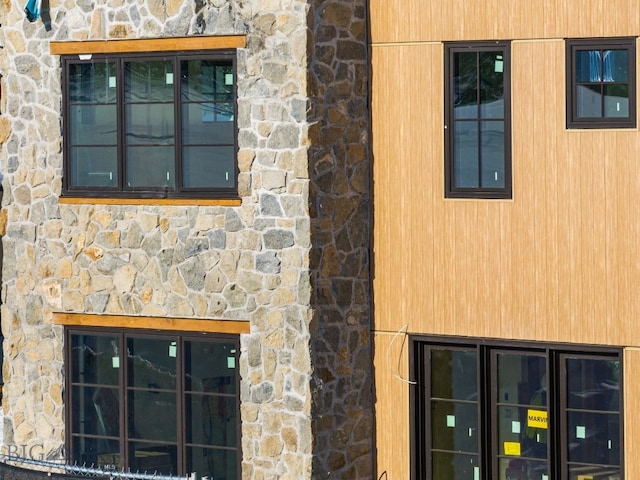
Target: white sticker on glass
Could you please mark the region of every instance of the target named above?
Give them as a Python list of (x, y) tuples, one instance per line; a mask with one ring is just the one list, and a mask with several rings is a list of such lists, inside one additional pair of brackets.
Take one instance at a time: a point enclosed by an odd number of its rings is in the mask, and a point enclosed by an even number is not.
[(519, 434), (521, 431), (520, 421), (512, 421), (512, 433), (517, 434)]

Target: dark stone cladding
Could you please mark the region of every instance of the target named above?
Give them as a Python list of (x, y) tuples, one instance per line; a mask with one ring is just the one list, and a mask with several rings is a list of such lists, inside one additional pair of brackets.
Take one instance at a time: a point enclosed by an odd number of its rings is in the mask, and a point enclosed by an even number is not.
[(371, 202), (370, 179), (367, 32), (366, 0), (311, 0), (309, 19), (310, 40), (309, 99), (308, 120), (311, 126), (309, 159), (310, 175), (311, 256), (310, 261), (314, 317), (312, 328), (311, 357), (313, 366), (312, 393), (312, 415), (314, 441), (312, 479), (368, 479), (373, 477), (374, 431), (372, 343), (370, 336), (371, 324), (370, 252)]

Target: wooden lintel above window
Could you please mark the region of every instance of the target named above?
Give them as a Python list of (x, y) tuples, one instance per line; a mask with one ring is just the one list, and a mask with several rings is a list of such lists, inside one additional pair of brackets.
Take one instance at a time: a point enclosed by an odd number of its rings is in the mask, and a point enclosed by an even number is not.
[(63, 313), (53, 313), (53, 323), (57, 325), (84, 327), (98, 327), (144, 329), (171, 331), (204, 332), (208, 333), (239, 334), (250, 333), (250, 325), (249, 321), (200, 319), (182, 318), (136, 316)]
[(244, 48), (246, 44), (246, 35), (231, 35), (227, 36), (202, 36), (167, 38), (155, 38), (145, 39), (73, 41), (69, 42), (50, 42), (50, 53), (56, 55), (90, 54), (109, 53), (151, 52), (164, 51), (193, 51)]
[(59, 197), (59, 204), (82, 205), (94, 205), (98, 204), (107, 205), (142, 205), (173, 206), (240, 206), (242, 203), (241, 199), (236, 199), (232, 198), (226, 199), (200, 199), (174, 198), (170, 199), (164, 198), (124, 198), (84, 197)]

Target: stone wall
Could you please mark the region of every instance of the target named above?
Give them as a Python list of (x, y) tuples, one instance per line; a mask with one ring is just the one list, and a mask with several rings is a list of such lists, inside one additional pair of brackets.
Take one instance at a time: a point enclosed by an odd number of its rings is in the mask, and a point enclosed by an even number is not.
[[(42, 444), (51, 452), (64, 443), (62, 328), (51, 324), (52, 312), (68, 312), (249, 320), (252, 333), (241, 336), (241, 393), (243, 478), (369, 478), (371, 474), (371, 365), (369, 341), (367, 116), (364, 2), (316, 2), (289, 0), (167, 0), (43, 1), (43, 19), (29, 24), (18, 1), (0, 0), (0, 68), (3, 98), (0, 107), (0, 159), (3, 176), (2, 227), (4, 251), (2, 298), (5, 443)], [(246, 34), (248, 48), (238, 51), (239, 207), (61, 204), (62, 157), (60, 59), (49, 54), (49, 41), (191, 36), (216, 34)]]
[(313, 40), (309, 76), (312, 107), (309, 114), (310, 123), (314, 124), (310, 153), (312, 249), (311, 258), (313, 305), (316, 318), (312, 335), (312, 351), (314, 367), (313, 390), (313, 421), (316, 444), (313, 467), (314, 478), (338, 478), (349, 479), (373, 477), (373, 401), (372, 346), (370, 340), (370, 312), (371, 308), (369, 248), (370, 224), (370, 166), (368, 150), (369, 117), (368, 100), (367, 18), (365, 1), (317, 1), (312, 1), (311, 30)]

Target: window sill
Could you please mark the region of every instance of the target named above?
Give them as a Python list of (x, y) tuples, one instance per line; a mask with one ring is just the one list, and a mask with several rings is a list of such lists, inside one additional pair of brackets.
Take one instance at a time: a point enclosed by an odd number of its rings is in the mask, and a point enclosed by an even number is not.
[(597, 127), (593, 128), (589, 127), (565, 127), (565, 132), (623, 132), (627, 132), (631, 133), (640, 131), (640, 130), (637, 126), (635, 127)]
[(241, 199), (231, 198), (204, 199), (188, 198), (173, 198), (169, 199), (165, 198), (114, 198), (92, 197), (59, 197), (59, 203), (72, 205), (77, 204), (125, 205), (145, 205), (156, 206), (160, 205), (175, 206), (241, 206)]

